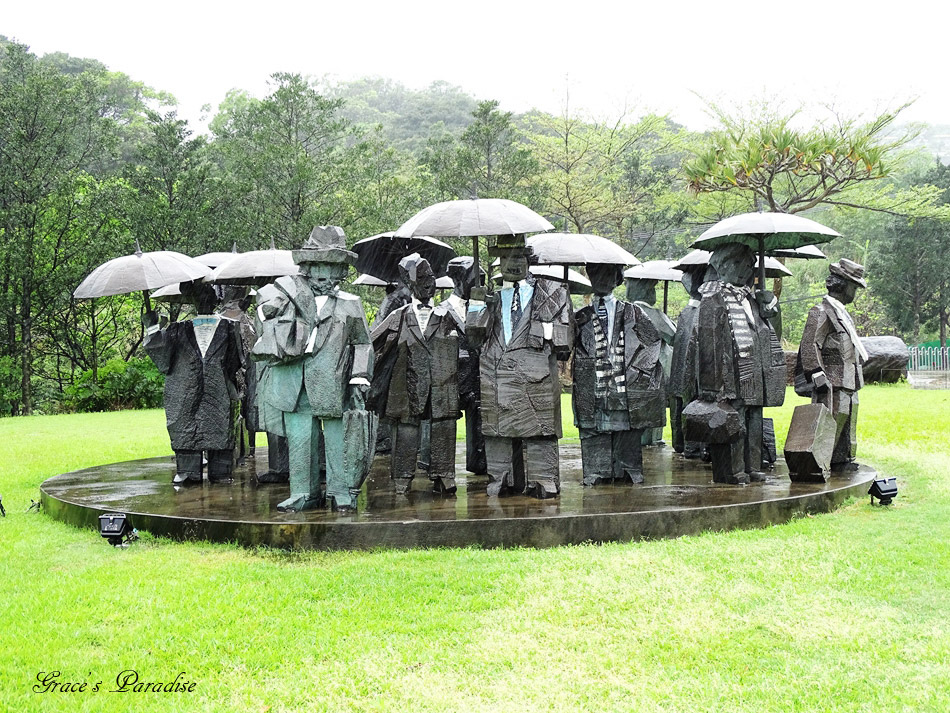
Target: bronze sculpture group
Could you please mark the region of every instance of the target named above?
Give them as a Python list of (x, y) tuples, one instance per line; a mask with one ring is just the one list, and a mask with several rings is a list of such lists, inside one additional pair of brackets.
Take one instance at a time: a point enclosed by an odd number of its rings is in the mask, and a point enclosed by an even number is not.
[[(205, 460), (210, 481), (228, 480), (240, 451), (241, 429), (268, 433), (269, 469), (257, 477), (260, 483), (289, 483), (290, 494), (277, 508), (292, 512), (325, 506), (351, 512), (374, 454), (380, 418), (392, 427), (391, 472), (396, 493), (408, 493), (420, 467), (440, 494), (455, 493), (456, 423), (464, 411), (466, 419), (466, 470), (488, 476), (487, 495), (525, 494), (544, 499), (560, 493), (558, 441), (562, 435), (558, 362), (570, 360), (573, 378), (573, 410), (581, 441), (584, 485), (644, 481), (642, 447), (655, 441), (670, 408), (674, 449), (688, 458), (708, 457), (715, 482), (737, 484), (763, 480), (770, 460), (764, 407), (782, 405), (785, 392), (785, 358), (771, 321), (777, 307), (771, 293), (753, 290), (754, 252), (745, 245), (730, 242), (713, 250), (709, 263), (684, 270), (683, 284), (691, 298), (675, 325), (655, 306), (655, 281), (628, 280), (626, 301), (613, 296), (623, 279), (623, 264), (587, 264), (593, 299), (575, 312), (565, 283), (531, 275), (532, 250), (522, 235), (500, 236), (489, 252), (500, 259), (502, 286), (486, 294), (478, 264), (470, 257), (454, 258), (447, 267), (456, 288), (449, 298), (435, 304), (436, 276), (429, 262), (414, 253), (399, 261), (400, 292), (369, 329), (360, 299), (339, 289), (355, 259), (340, 228), (322, 225), (292, 254), (301, 271), (259, 288), (253, 322), (244, 311), (243, 294), (217, 294), (207, 283), (188, 283), (181, 292), (195, 301), (197, 318), (163, 326), (154, 312), (147, 312), (145, 348), (166, 377), (166, 420), (176, 458), (176, 484), (200, 483)], [(844, 259), (830, 266), (827, 297), (809, 313), (796, 368), (796, 391), (818, 404), (795, 435), (805, 459), (785, 451), (794, 476), (803, 479), (853, 464), (863, 349), (846, 308), (864, 282), (862, 266)], [(815, 456), (824, 447), (830, 457)]]

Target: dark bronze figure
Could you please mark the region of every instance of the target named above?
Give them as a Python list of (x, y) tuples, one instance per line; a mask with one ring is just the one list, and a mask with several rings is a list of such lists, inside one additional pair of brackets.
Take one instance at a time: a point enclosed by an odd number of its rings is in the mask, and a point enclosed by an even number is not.
[(584, 485), (613, 481), (643, 482), (643, 464), (641, 441), (644, 430), (662, 426), (665, 417), (666, 387), (660, 356), (662, 345), (660, 334), (640, 306), (616, 299), (611, 292), (623, 281), (623, 266), (606, 264), (588, 264), (587, 271), (594, 293), (593, 303), (576, 312), (573, 366), (573, 409), (581, 440)]
[(795, 373), (795, 390), (799, 395), (811, 397), (813, 402), (824, 404), (830, 411), (835, 423), (834, 445), (830, 460), (831, 468), (844, 468), (853, 466), (857, 446), (856, 427), (858, 408), (858, 391), (864, 384), (862, 365), (867, 358), (867, 353), (855, 329), (854, 324), (845, 307), (854, 300), (858, 287), (866, 287), (863, 266), (850, 260), (842, 259), (828, 266), (830, 273), (826, 281), (827, 294), (820, 303), (809, 311), (800, 344)]
[[(482, 433), (480, 407), (479, 355), (476, 347), (470, 343), (464, 332), (460, 336), (458, 374), (460, 405), (465, 414), (466, 434), (466, 470), (472, 473), (481, 475), (487, 473), (484, 437)], [(474, 258), (467, 256), (461, 256), (452, 259), (448, 264), (448, 275), (454, 282), (454, 291), (443, 304), (454, 310), (464, 328), (472, 289), (481, 285), (481, 271), (476, 268)]]
[(182, 294), (194, 300), (197, 315), (194, 319), (174, 322), (162, 328), (157, 313), (150, 311), (145, 314), (146, 333), (144, 348), (165, 378), (164, 399), (167, 429), (176, 458), (177, 470), (173, 483), (192, 484), (202, 482), (203, 453), (207, 454), (209, 482), (230, 481), (234, 463), (236, 439), (234, 424), (240, 408), (238, 378), (245, 360), (240, 324), (213, 313), (218, 300), (213, 287), (205, 282), (182, 283)]
[(688, 458), (700, 458), (703, 453), (703, 444), (698, 441), (687, 441), (684, 436), (684, 420), (682, 413), (684, 407), (699, 396), (699, 392), (696, 359), (696, 350), (698, 338), (698, 324), (697, 320), (701, 295), (700, 290), (707, 268), (707, 264), (679, 266), (683, 272), (682, 282), (689, 295), (689, 300), (678, 317), (671, 358), (668, 388), (670, 396), (670, 413), (673, 449)]
[[(294, 511), (321, 506), (328, 498), (337, 510), (353, 510), (370, 462), (376, 427), (375, 416), (362, 407), (373, 368), (373, 352), (360, 299), (338, 289), (357, 255), (346, 249), (344, 232), (336, 226), (315, 227), (302, 249), (293, 251), (293, 260), (301, 266), (301, 274), (278, 278), (267, 300), (259, 297), (260, 316), (263, 320), (261, 335), (252, 352), (253, 358), (270, 363), (264, 398), (271, 410), (279, 412), (289, 448), (290, 497), (278, 505), (279, 510)], [(325, 493), (321, 481), (321, 459), (326, 469)]]
[[(625, 281), (628, 301), (638, 306), (651, 321), (661, 337), (660, 354), (659, 358), (665, 380), (669, 381), (674, 338), (676, 333), (676, 327), (670, 318), (660, 309), (656, 307), (657, 298), (656, 293), (657, 280), (633, 278), (627, 277)], [(650, 445), (656, 443), (662, 443), (664, 421), (659, 427), (644, 430), (642, 441), (642, 445)]]
[(783, 404), (785, 391), (784, 352), (767, 320), (775, 298), (768, 293), (753, 293), (750, 288), (755, 263), (752, 250), (743, 244), (729, 243), (714, 250), (710, 262), (719, 278), (702, 284), (698, 318), (697, 366), (700, 397), (683, 410), (687, 418), (685, 438), (707, 442), (711, 453), (714, 481), (735, 484), (765, 479), (762, 470), (763, 436), (762, 410), (764, 406), (777, 406)]
[(470, 343), (480, 349), (481, 413), (489, 479), (488, 492), (490, 496), (506, 493), (523, 492), (542, 498), (557, 495), (560, 491), (558, 445), (562, 432), (557, 360), (569, 358), (574, 336), (573, 313), (567, 287), (561, 283), (532, 277), (528, 271), (530, 248), (524, 244), (524, 235), (500, 236), (497, 244), (489, 249), (490, 254), (501, 258), (502, 288), (486, 297), (483, 305), (473, 303), (468, 314), (466, 333)]
[(430, 421), (430, 455), (426, 464), (429, 477), (437, 491), (451, 493), (456, 491), (455, 473), (456, 422), (459, 416), (458, 365), (460, 336), (464, 327), (454, 310), (445, 305), (433, 307), (436, 280), (428, 261), (413, 253), (399, 262), (399, 269), (412, 294), (412, 302), (390, 313), (372, 332), (377, 368), (372, 391), (379, 396), (374, 408), (394, 424), (391, 473), (398, 493), (408, 492), (419, 461), (421, 427), (422, 421)]

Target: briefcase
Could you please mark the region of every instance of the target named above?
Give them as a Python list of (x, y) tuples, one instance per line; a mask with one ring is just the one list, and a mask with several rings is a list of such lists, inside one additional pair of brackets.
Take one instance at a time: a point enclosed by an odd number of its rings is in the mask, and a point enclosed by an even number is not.
[(830, 474), (831, 459), (835, 443), (836, 425), (830, 410), (824, 404), (818, 403), (798, 405), (794, 411), (785, 445), (784, 454), (789, 470), (790, 479), (794, 482), (826, 482)]

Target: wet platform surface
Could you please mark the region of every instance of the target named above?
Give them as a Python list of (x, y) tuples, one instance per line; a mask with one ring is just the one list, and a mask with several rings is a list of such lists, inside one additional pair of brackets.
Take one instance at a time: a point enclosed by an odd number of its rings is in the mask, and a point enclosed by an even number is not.
[[(341, 549), (346, 548), (466, 546), (542, 546), (676, 536), (741, 527), (757, 527), (784, 522), (800, 514), (831, 511), (850, 495), (865, 495), (875, 471), (863, 466), (857, 472), (834, 474), (826, 484), (791, 483), (781, 458), (766, 482), (740, 486), (713, 484), (710, 466), (699, 461), (684, 459), (665, 445), (644, 448), (645, 483), (581, 486), (580, 444), (561, 444), (561, 496), (542, 501), (524, 496), (487, 497), (487, 477), (458, 472), (456, 495), (435, 494), (424, 474), (417, 476), (409, 495), (396, 495), (390, 478), (388, 457), (378, 455), (360, 496), (358, 514), (338, 514), (327, 509), (298, 513), (280, 513), (275, 506), (290, 494), (287, 484), (257, 484), (255, 472), (267, 470), (266, 448), (236, 470), (233, 482), (184, 487), (173, 486), (174, 457), (154, 458), (95, 467), (50, 478), (41, 487), (44, 509), (56, 518), (81, 526), (96, 527), (99, 513), (116, 511), (129, 513), (136, 528), (179, 539), (202, 539), (289, 548)], [(459, 445), (457, 463), (464, 463), (464, 444)]]

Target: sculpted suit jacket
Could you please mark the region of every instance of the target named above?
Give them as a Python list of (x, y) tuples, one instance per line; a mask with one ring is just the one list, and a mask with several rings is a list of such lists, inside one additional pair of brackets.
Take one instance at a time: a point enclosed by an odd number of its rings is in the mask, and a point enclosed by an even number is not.
[(424, 334), (411, 303), (390, 313), (371, 333), (376, 356), (377, 372), (374, 380), (373, 391), (381, 394), (382, 415), (401, 421), (416, 421), (423, 418), (442, 419), (459, 417), (458, 363), (460, 336), (463, 329), (455, 312), (444, 304), (433, 309)]
[(505, 344), (500, 300), (489, 303), (480, 311), (468, 313), (466, 334), (471, 344), (480, 350), (480, 376), (482, 429), (485, 436), (516, 438), (547, 436), (561, 437), (560, 386), (556, 359), (567, 359), (573, 346), (574, 336), (574, 320), (572, 307), (566, 286), (556, 281), (536, 279), (531, 299), (513, 331), (509, 343)]
[(811, 396), (813, 391), (812, 376), (819, 371), (823, 371), (829, 383), (833, 388), (855, 391), (863, 387), (864, 382), (863, 371), (854, 346), (847, 330), (841, 322), (835, 310), (825, 300), (810, 309), (807, 317), (796, 363), (795, 382), (796, 393), (803, 396)]
[(725, 293), (736, 289), (717, 280), (705, 283), (701, 289), (702, 296), (697, 317), (698, 328), (697, 361), (699, 387), (702, 393), (713, 395), (716, 401), (741, 399), (748, 406), (780, 406), (784, 401), (786, 377), (784, 355), (777, 337), (770, 324), (762, 317), (759, 307), (748, 290), (739, 304), (729, 305)]
[(337, 290), (330, 295), (318, 314), (315, 298), (306, 279), (299, 275), (278, 278), (275, 285), (285, 298), (279, 315), (263, 321), (262, 334), (251, 355), (274, 362), (268, 369), (266, 390), (262, 382), (259, 398), (266, 399), (272, 407), (283, 412), (294, 412), (302, 388), (306, 390), (312, 416), (319, 418), (342, 418), (350, 380), (354, 378), (370, 379), (373, 367), (373, 353), (364, 313), (359, 297)]
[[(665, 424), (666, 386), (660, 357), (662, 345), (661, 335), (652, 322), (639, 306), (618, 299), (610, 345), (616, 344), (621, 331), (624, 339), (624, 354), (626, 401), (625, 405), (632, 429), (659, 427)], [(582, 428), (596, 428), (595, 416), (598, 406), (595, 397), (597, 380), (596, 341), (593, 321), (597, 316), (594, 306), (587, 306), (576, 313), (576, 334), (573, 364), (573, 401), (576, 424)]]
[(173, 450), (223, 450), (234, 448), (234, 434), (232, 426), (232, 406), (239, 397), (237, 378), (244, 361), (244, 353), (239, 323), (222, 317), (217, 325), (204, 356), (201, 355), (192, 320), (171, 323), (166, 328), (147, 336), (143, 346), (161, 373), (165, 374), (164, 399), (167, 426)]

